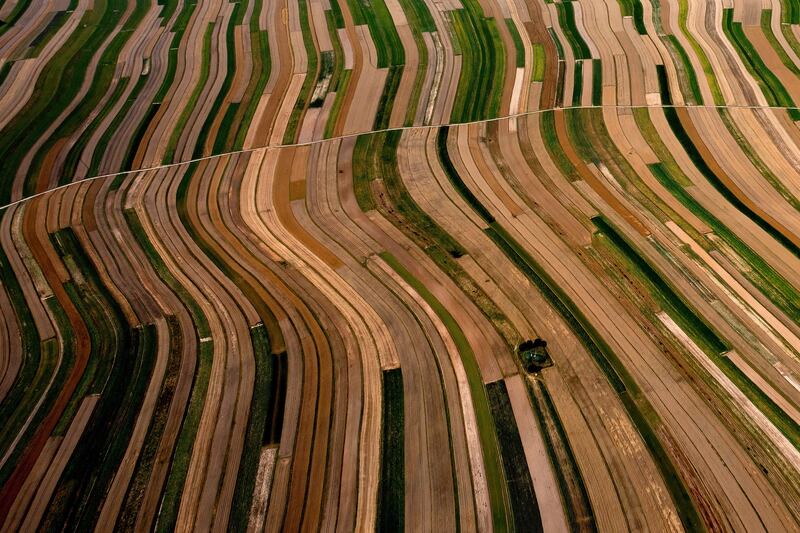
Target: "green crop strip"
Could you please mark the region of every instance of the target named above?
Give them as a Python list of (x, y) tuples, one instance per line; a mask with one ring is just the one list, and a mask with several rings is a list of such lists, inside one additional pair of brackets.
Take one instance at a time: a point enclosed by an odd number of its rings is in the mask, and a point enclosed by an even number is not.
[(504, 487), (503, 472), (498, 443), (494, 437), (495, 427), (482, 377), (473, 350), (457, 322), (437, 298), (394, 257), (388, 252), (383, 252), (379, 255), (430, 305), (447, 329), (460, 354), (469, 385), (475, 413), (483, 455), (493, 520), (494, 531), (511, 531), (508, 495)]
[(559, 24), (573, 52), (574, 59), (587, 59), (591, 58), (591, 53), (588, 46), (578, 30), (575, 19), (574, 9), (571, 1), (556, 3)]
[(57, 11), (50, 20), (44, 29), (29, 43), (29, 47), (25, 54), (25, 58), (36, 58), (40, 54), (42, 50), (57, 32), (62, 27), (69, 17), (66, 11)]
[[(734, 46), (748, 71), (755, 78), (770, 106), (794, 107), (794, 102), (789, 94), (778, 78), (765, 64), (746, 36), (740, 22), (733, 22), (733, 8), (727, 8), (723, 10), (722, 28), (728, 39)], [(792, 120), (800, 120), (800, 109), (789, 109), (789, 114)]]
[(546, 61), (546, 56), (544, 46), (539, 43), (533, 43), (533, 57), (532, 80), (535, 82), (540, 82), (544, 81)]
[(0, 418), (3, 422), (4, 431), (0, 435), (0, 453), (5, 453), (12, 440), (18, 433), (27, 415), (33, 411), (33, 406), (42, 396), (50, 375), (46, 370), (51, 365), (47, 365), (41, 347), (41, 340), (32, 314), (26, 302), (22, 288), (3, 248), (0, 245), (0, 277), (3, 281), (0, 290), (4, 290), (12, 307), (7, 312), (12, 312), (18, 324), (22, 353), (22, 361), (13, 385), (0, 404)]
[(553, 111), (546, 111), (540, 114), (540, 131), (546, 148), (550, 157), (565, 177), (571, 181), (576, 181), (580, 179), (576, 169), (565, 153), (559, 141), (555, 126), (555, 116)]
[(377, 52), (377, 68), (403, 65), (405, 61), (403, 46), (393, 20), (384, 0), (346, 0), (353, 16), (354, 24), (358, 25), (367, 24)]
[[(101, 110), (84, 131), (70, 150), (66, 158), (62, 175), (62, 180), (69, 181), (76, 173), (82, 155), (91, 137), (122, 96), (129, 82), (129, 78), (126, 77), (119, 80), (111, 96)], [(103, 154), (102, 147), (98, 146), (93, 152), (93, 159), (97, 159), (98, 163)], [(114, 122), (120, 121), (124, 118), (120, 112), (115, 118)], [(115, 130), (110, 128), (104, 133), (109, 135), (113, 134)], [(129, 98), (124, 106), (127, 109), (133, 100)], [(87, 175), (96, 175), (96, 172), (92, 172), (91, 168)], [(139, 79), (146, 80), (146, 76)], [(144, 84), (136, 84), (139, 87)]]
[(543, 532), (543, 527), (539, 507), (531, 478), (518, 428), (504, 381), (500, 380), (486, 385), (486, 391), (500, 449), (513, 516), (515, 530), (534, 532)]
[(641, 0), (618, 0), (621, 10), (622, 16), (631, 16), (634, 22), (634, 26), (638, 33), (645, 36), (647, 33), (644, 23), (643, 14), (643, 8)]
[(6, 20), (0, 21), (0, 37), (10, 28), (13, 27), (25, 11), (30, 5), (32, 0), (19, 0), (12, 9)]
[[(574, 303), (531, 256), (513, 238), (505, 229), (492, 218), (483, 218), (489, 226), (485, 231), (495, 243), (529, 280), (537, 287), (544, 297), (566, 322), (593, 358), (619, 396), (634, 425), (642, 437), (663, 477), (685, 529), (692, 531), (700, 531), (704, 529), (696, 508), (674, 465), (655, 433), (653, 426), (661, 426), (660, 419), (627, 370), (604, 340)], [(466, 186), (457, 174), (447, 174), (457, 191), (466, 190)], [(477, 200), (471, 195), (463, 198), (475, 208)], [(482, 206), (476, 213), (489, 213)]]
[(452, 30), (458, 43), (462, 57), (461, 71), (451, 118), (452, 122), (466, 122), (496, 117), (499, 111), (505, 72), (505, 50), (494, 18), (485, 17), (478, 0), (463, 0), (464, 9), (451, 11)]
[(179, 436), (171, 458), (171, 468), (162, 492), (161, 503), (154, 528), (156, 532), (165, 533), (174, 531), (180, 500), (180, 495), (183, 489), (187, 474), (192, 450), (203, 409), (207, 390), (213, 357), (213, 341), (200, 343), (198, 359), (191, 396), (188, 409), (182, 423)]
[(552, 27), (548, 27), (547, 29), (553, 43), (556, 48), (557, 56), (559, 60), (565, 60), (565, 54), (563, 46), (555, 31)]
[(796, 0), (780, 0), (781, 10), (781, 19), (782, 25), (787, 26), (798, 24), (800, 24), (800, 1)]
[(388, 68), (388, 73), (379, 102), (379, 106), (373, 126), (374, 129), (385, 129), (388, 125), (393, 105), (402, 75), (405, 60), (404, 49), (390, 13), (383, 0), (348, 0), (355, 24), (367, 24), (377, 52), (377, 68)]
[(338, 118), (346, 93), (349, 83), (352, 70), (344, 70), (337, 85), (336, 94), (333, 105), (331, 109), (325, 129), (325, 138), (329, 138), (333, 136), (337, 118)]
[(751, 270), (742, 272), (762, 293), (793, 320), (800, 320), (800, 295), (794, 287), (770, 266), (721, 222), (689, 195), (684, 188), (670, 173), (662, 163), (648, 165), (652, 173), (665, 188), (688, 209), (705, 223), (743, 259), (749, 266)]
[(401, 80), (404, 68), (403, 66), (392, 66), (389, 67), (387, 76), (383, 91), (380, 98), (376, 115), (373, 125), (373, 129), (380, 130), (388, 128), (395, 97)]
[[(134, 10), (119, 32), (115, 36), (102, 54), (89, 91), (77, 107), (68, 115), (55, 132), (42, 146), (38, 151), (32, 162), (30, 174), (35, 176), (39, 172), (46, 155), (54, 145), (82, 127), (88, 119), (91, 113), (106, 95), (113, 81), (120, 53), (135, 29), (142, 21), (150, 5), (145, 0), (138, 0)], [(76, 150), (82, 150), (102, 118), (110, 112), (113, 105), (122, 93), (123, 86), (128, 83), (128, 79), (124, 78), (119, 80), (110, 100), (91, 123), (68, 155), (59, 180), (59, 184), (68, 183), (75, 174), (80, 155)], [(97, 46), (103, 43), (98, 42)]]
[(233, 142), (232, 147), (237, 150), (243, 147), (245, 138), (260, 101), (260, 98), (269, 79), (271, 71), (271, 58), (269, 48), (267, 32), (257, 30), (257, 16), (254, 14), (251, 24), (251, 49), (259, 51), (257, 58), (254, 58), (254, 74), (251, 78), (252, 85), (248, 89), (246, 95), (247, 101), (243, 100), (241, 107), (242, 112), (241, 117), (237, 122), (238, 126)]
[(592, 59), (592, 73), (593, 77), (592, 82), (592, 105), (597, 106), (601, 106), (603, 102), (603, 92), (602, 69), (602, 64), (600, 59)]
[(575, 63), (574, 75), (573, 92), (571, 102), (571, 106), (580, 106), (583, 86), (583, 61), (579, 61)]
[(405, 482), (404, 442), (404, 398), (402, 373), (400, 368), (383, 371), (382, 443), (381, 441), (381, 473), (378, 491), (378, 506), (376, 531), (385, 532), (402, 530), (405, 516), (404, 504)]
[[(192, 449), (203, 410), (210, 377), (214, 349), (212, 340), (198, 342), (198, 354), (191, 396), (171, 459), (171, 468), (162, 491), (160, 509), (153, 529), (161, 533), (174, 530), (180, 501), (179, 495), (183, 488), (186, 478)], [(188, 290), (179, 284), (164, 266), (162, 261), (159, 257), (155, 265), (162, 266), (161, 270), (157, 269), (161, 278), (176, 292), (193, 314), (198, 339), (211, 339), (210, 329), (206, 318), (196, 301), (188, 294)], [(192, 164), (187, 170), (176, 194), (179, 211), (185, 209), (186, 197), (186, 188), (198, 165)]]
[(598, 231), (597, 235), (607, 237), (607, 244), (615, 248), (625, 263), (625, 267), (628, 272), (638, 273), (640, 279), (645, 281), (650, 294), (659, 304), (703, 351), (711, 355), (718, 355), (726, 352), (731, 348), (695, 310), (688, 305), (685, 300), (669, 282), (665, 280), (664, 276), (652, 266), (604, 216), (599, 215), (591, 219)]
[(513, 19), (507, 18), (506, 17), (505, 22), (511, 35), (515, 48), (516, 68), (524, 68), (525, 64), (525, 54), (524, 45)]
[(728, 109), (719, 109), (719, 113), (727, 128), (739, 145), (742, 151), (760, 173), (781, 195), (794, 209), (800, 211), (800, 201), (793, 194), (769, 168), (765, 163), (758, 153), (749, 143), (743, 134), (738, 128)]

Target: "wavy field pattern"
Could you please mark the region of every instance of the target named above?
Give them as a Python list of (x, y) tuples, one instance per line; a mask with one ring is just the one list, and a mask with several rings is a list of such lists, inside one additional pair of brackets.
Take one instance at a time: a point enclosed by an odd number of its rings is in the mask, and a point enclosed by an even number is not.
[(139, 531), (800, 531), (800, 127), (800, 3), (796, 0), (236, 0), (0, 0), (0, 510), (0, 530)]

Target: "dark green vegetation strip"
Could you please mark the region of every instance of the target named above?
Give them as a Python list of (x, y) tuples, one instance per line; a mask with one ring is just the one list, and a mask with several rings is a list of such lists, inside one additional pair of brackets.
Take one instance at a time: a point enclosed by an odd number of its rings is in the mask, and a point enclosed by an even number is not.
[[(32, 162), (31, 175), (37, 175), (47, 154), (54, 145), (82, 127), (106, 95), (116, 72), (118, 60), (123, 47), (133, 32), (141, 23), (149, 8), (149, 2), (137, 0), (135, 9), (120, 31), (116, 33), (101, 57), (89, 91), (78, 106), (66, 118), (57, 130), (37, 152)], [(118, 81), (112, 96), (86, 128), (68, 154), (58, 184), (67, 183), (76, 172), (81, 154), (98, 125), (107, 116), (129, 82), (128, 78), (123, 78)]]
[(438, 299), (393, 256), (386, 251), (379, 255), (428, 303), (448, 330), (459, 352), (467, 377), (478, 427), (492, 512), (494, 531), (506, 531), (511, 530), (508, 495), (504, 486), (504, 476), (497, 442), (494, 437), (495, 427), (479, 367), (473, 351), (462, 330), (456, 321)]
[(519, 433), (504, 380), (500, 380), (487, 385), (486, 389), (494, 421), (501, 452), (514, 521), (515, 529), (521, 531), (542, 532), (543, 528), (539, 508)]
[[(262, 1), (255, 3), (250, 22), (250, 28), (251, 50), (259, 53), (253, 53), (253, 69), (250, 82), (237, 112), (235, 125), (231, 127), (230, 140), (224, 145), (228, 148), (217, 150), (215, 147), (215, 154), (223, 151), (237, 150), (242, 149), (247, 132), (250, 128), (253, 117), (261, 100), (261, 96), (271, 73), (271, 59), (269, 48), (267, 31), (260, 29), (260, 11), (265, 8)], [(331, 3), (335, 5), (335, 0)]]
[[(0, 405), (0, 418), (3, 422), (3, 430), (0, 434), (0, 450), (5, 454), (32, 412), (34, 407), (42, 398), (51, 378), (56, 383), (63, 383), (68, 375), (74, 360), (71, 333), (69, 322), (56, 298), (51, 297), (46, 300), (48, 307), (52, 310), (58, 330), (62, 332), (63, 351), (59, 354), (59, 344), (56, 338), (40, 339), (33, 317), (27, 305), (22, 289), (2, 247), (0, 247), (0, 270), (3, 286), (7, 292), (16, 316), (20, 330), (24, 357), (16, 378), (4, 401)], [(59, 394), (58, 387), (53, 387), (42, 402), (37, 413), (0, 471), (0, 487), (4, 484), (12, 473), (27, 445)], [(59, 355), (62, 361), (59, 366)]]
[(525, 56), (524, 45), (513, 19), (506, 18), (505, 21), (511, 35), (515, 48), (516, 68), (524, 68), (525, 64)]
[[(775, 228), (767, 221), (754, 211), (735, 195), (711, 169), (687, 133), (674, 107), (665, 107), (663, 111), (673, 133), (679, 141), (689, 157), (699, 171), (718, 192), (722, 196), (733, 206), (798, 258), (800, 258), (800, 248), (786, 236)], [(668, 86), (661, 84), (662, 103), (672, 102)]]
[[(528, 385), (529, 394), (551, 464), (556, 474), (565, 508), (565, 512), (571, 531), (581, 531), (588, 532), (597, 531), (594, 514), (584, 481), (564, 428), (544, 381), (536, 380)], [(557, 445), (561, 453), (556, 450)]]
[[(225, 34), (226, 46), (226, 62), (225, 77), (222, 84), (201, 128), (196, 142), (192, 157), (197, 158), (207, 154), (205, 147), (208, 135), (212, 130), (213, 125), (221, 113), (231, 86), (236, 75), (236, 53), (234, 32), (237, 25), (241, 24), (241, 19), (243, 12), (241, 3), (235, 3)], [(232, 118), (229, 118), (227, 125), (222, 123), (217, 132), (217, 137), (211, 144), (212, 152), (217, 140), (224, 140), (227, 135), (227, 130), (230, 126)], [(228, 114), (228, 108), (222, 118)], [(220, 64), (223, 58), (219, 58)]]
[(592, 82), (592, 105), (597, 106), (602, 106), (603, 93), (602, 64), (600, 59), (594, 59), (592, 62), (592, 73), (593, 77)]
[(641, 0), (618, 0), (621, 10), (623, 16), (630, 16), (633, 18), (634, 26), (639, 34), (644, 35), (647, 33), (644, 23), (643, 12), (643, 8)]
[[(396, 149), (401, 131), (360, 136), (354, 149), (353, 166), (355, 195), (360, 207), (364, 211), (377, 208), (424, 251), (444, 273), (450, 277), (464, 294), (472, 300), (499, 332), (510, 347), (519, 340), (519, 335), (507, 318), (455, 259), (463, 256), (466, 252), (461, 245), (423, 211), (408, 193), (398, 172), (396, 156)], [(382, 184), (388, 194), (381, 194), (374, 189), (379, 182), (374, 179), (382, 176)], [(380, 198), (382, 204), (376, 205), (375, 198)]]
[(377, 52), (377, 68), (383, 68), (404, 64), (404, 49), (389, 11), (384, 0), (347, 0), (355, 25), (367, 24)]
[(389, 199), (394, 207), (404, 219), (412, 222), (419, 237), (433, 242), (424, 247), (439, 244), (447, 254), (453, 257), (459, 257), (465, 254), (465, 250), (415, 203), (406, 190), (397, 171), (397, 148), (403, 131), (394, 130), (390, 132), (361, 136), (357, 140), (353, 157), (354, 188), (357, 201), (364, 212), (376, 208), (371, 189), (371, 181), (377, 177), (381, 177), (388, 193)]
[(783, 25), (789, 25), (800, 24), (800, 0), (780, 0), (781, 10), (781, 21)]
[(583, 85), (583, 61), (579, 61), (575, 63), (573, 93), (571, 103), (572, 106), (577, 106), (581, 105), (581, 100)]
[(800, 212), (800, 201), (787, 187), (771, 170), (764, 161), (757, 150), (751, 145), (732, 117), (728, 109), (720, 108), (718, 111), (720, 117), (732, 136), (753, 165), (759, 172), (781, 195), (794, 209)]
[(5, 20), (0, 21), (0, 36), (2, 35), (15, 24), (25, 11), (31, 4), (32, 0), (19, 0), (9, 14)]
[(556, 4), (558, 16), (559, 24), (567, 39), (573, 52), (574, 59), (587, 59), (591, 58), (591, 53), (588, 46), (581, 35), (576, 25), (574, 10), (571, 0), (566, 2), (561, 2)]
[[(747, 69), (757, 82), (768, 102), (771, 106), (794, 107), (794, 102), (786, 89), (774, 73), (765, 64), (758, 53), (747, 38), (740, 22), (733, 22), (733, 8), (727, 8), (723, 10), (722, 28), (728, 39), (734, 46)], [(790, 108), (789, 115), (794, 120), (800, 120), (800, 110)]]
[(156, 347), (155, 329), (153, 325), (131, 328), (117, 303), (111, 296), (72, 230), (64, 229), (50, 236), (54, 246), (67, 265), (72, 265), (73, 277), (64, 287), (85, 322), (90, 334), (91, 352), (85, 373), (59, 425), (66, 428), (79, 403), (89, 394), (100, 394), (99, 399), (55, 489), (43, 523), (44, 531), (55, 527), (71, 530), (89, 530), (99, 516), (105, 496), (127, 447), (154, 364)]
[(462, 58), (461, 69), (456, 96), (451, 117), (452, 122), (466, 122), (496, 117), (499, 111), (505, 72), (505, 50), (494, 18), (485, 17), (478, 0), (463, 0), (464, 9), (452, 11), (451, 16), (452, 27), (460, 47)]
[[(213, 341), (207, 341), (199, 344), (198, 363), (195, 370), (194, 382), (188, 409), (182, 423), (177, 443), (172, 456), (172, 466), (166, 481), (159, 511), (156, 530), (165, 532), (173, 529), (177, 516), (179, 497), (187, 474), (188, 464), (204, 404), (212, 362), (213, 350)], [(206, 317), (195, 300), (191, 296), (183, 285), (176, 280), (150, 242), (134, 211), (128, 209), (125, 214), (129, 227), (159, 276), (176, 294), (191, 313), (198, 336), (202, 339), (211, 335)]]
[[(594, 359), (618, 395), (659, 469), (674, 502), (684, 528), (690, 531), (702, 531), (704, 528), (696, 508), (676, 469), (653, 428), (662, 426), (660, 419), (627, 370), (605, 341), (577, 307), (536, 261), (495, 220), (483, 218), (491, 226), (485, 230), (487, 234), (519, 269), (537, 288), (570, 327)], [(455, 188), (460, 191), (467, 188), (458, 175), (449, 174)], [(465, 197), (468, 203), (477, 202), (473, 195), (471, 200)], [(487, 212), (484, 207), (476, 213)]]
[(401, 368), (383, 371), (383, 400), (380, 485), (378, 491), (378, 513), (376, 531), (386, 532), (403, 530), (404, 518), (405, 471), (404, 454), (404, 405), (403, 382)]
[[(0, 278), (2, 282), (0, 289), (5, 292), (12, 307), (8, 312), (12, 312), (18, 324), (22, 350), (22, 361), (13, 385), (0, 405), (0, 418), (3, 422), (3, 430), (0, 434), (0, 454), (4, 454), (24, 423), (25, 419), (33, 410), (35, 404), (42, 395), (51, 375), (46, 369), (50, 367), (41, 348), (40, 339), (33, 316), (26, 302), (22, 288), (3, 248), (0, 245)], [(5, 476), (0, 476), (0, 485), (5, 480)], [(4, 216), (10, 216), (5, 211)]]
[[(123, 167), (124, 170), (131, 170), (138, 150), (142, 140), (159, 109), (163, 100), (172, 86), (176, 73), (177, 67), (179, 46), (191, 16), (197, 5), (196, 0), (189, 0), (184, 5), (176, 18), (172, 29), (173, 37), (168, 56), (167, 70), (162, 83), (152, 101), (150, 109), (138, 127), (127, 150), (128, 156)], [(164, 13), (168, 11), (170, 15), (177, 8), (177, 3), (169, 3), (165, 7)]]

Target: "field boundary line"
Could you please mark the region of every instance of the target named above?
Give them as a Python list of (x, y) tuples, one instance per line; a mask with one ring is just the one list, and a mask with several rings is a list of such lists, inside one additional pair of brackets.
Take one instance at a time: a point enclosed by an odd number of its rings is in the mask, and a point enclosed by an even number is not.
[(738, 109), (761, 110), (800, 110), (798, 106), (787, 106), (732, 104), (719, 105), (711, 104), (653, 104), (649, 105), (619, 104), (604, 104), (600, 105), (582, 105), (537, 109), (518, 113), (466, 122), (445, 123), (387, 128), (347, 134), (328, 138), (296, 143), (287, 143), (269, 144), (204, 156), (183, 161), (86, 177), (27, 196), (0, 206), (1, 211), (53, 192), (73, 186), (102, 179), (177, 167), (228, 156), (251, 153), (260, 150), (312, 146), (318, 144), (343, 140), (360, 136), (409, 130), (426, 130), (447, 127), (465, 126), (527, 117), (554, 111), (589, 109), (665, 109), (669, 108), (680, 109)]

